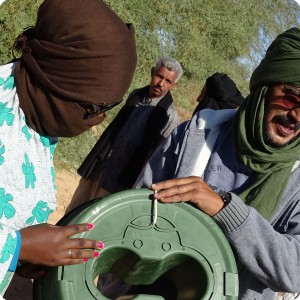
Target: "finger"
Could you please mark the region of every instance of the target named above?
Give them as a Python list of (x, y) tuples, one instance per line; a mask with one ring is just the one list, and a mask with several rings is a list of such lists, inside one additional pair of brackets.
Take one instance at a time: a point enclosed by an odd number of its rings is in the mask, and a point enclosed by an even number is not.
[[(153, 195), (155, 198), (161, 200), (166, 198), (173, 197), (172, 199), (175, 200), (180, 201), (182, 198), (184, 194), (197, 190), (199, 190), (202, 184), (198, 181), (184, 181), (188, 183), (184, 184), (181, 182), (177, 185), (169, 185), (169, 187), (161, 190)], [(172, 196), (177, 196), (175, 197)]]
[(94, 228), (94, 225), (90, 223), (87, 223), (83, 224), (79, 224), (69, 225), (62, 227), (62, 229), (66, 237), (69, 237), (76, 234), (91, 230)]
[(57, 252), (55, 256), (47, 262), (47, 266), (58, 266), (76, 264), (84, 262), (86, 262), (90, 259), (98, 258), (100, 254), (99, 250), (78, 249), (74, 248), (71, 248), (62, 250), (58, 253)]
[(62, 260), (61, 265), (74, 265), (88, 262), (89, 259), (87, 258), (81, 258), (77, 259), (68, 259)]
[(90, 239), (76, 238), (71, 238), (73, 239), (69, 239), (65, 245), (66, 248), (69, 249), (96, 249), (100, 250), (104, 248), (104, 243), (101, 241), (94, 240)]
[(74, 260), (80, 259), (83, 261), (99, 257), (100, 253), (101, 252), (94, 250), (80, 249), (76, 249), (72, 248), (74, 249), (68, 249), (64, 251), (64, 255), (63, 259), (66, 260)]
[(171, 188), (175, 186), (185, 185), (190, 183), (193, 182), (201, 182), (202, 180), (200, 177), (196, 176), (188, 176), (190, 177), (179, 178), (167, 180), (162, 182), (156, 183), (151, 186), (152, 190), (158, 190), (158, 191)]
[(160, 199), (160, 202), (167, 203), (172, 203), (187, 202), (191, 201), (194, 194), (194, 191), (188, 191), (180, 193), (180, 192), (169, 194), (168, 196), (164, 196), (164, 197)]

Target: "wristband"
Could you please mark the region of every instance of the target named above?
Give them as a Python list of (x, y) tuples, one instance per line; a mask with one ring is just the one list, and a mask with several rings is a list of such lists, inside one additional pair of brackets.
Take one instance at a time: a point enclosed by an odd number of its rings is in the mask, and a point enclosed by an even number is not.
[(232, 199), (231, 193), (227, 192), (225, 195), (221, 196), (221, 200), (222, 199), (224, 204), (223, 208), (227, 206), (230, 202)]

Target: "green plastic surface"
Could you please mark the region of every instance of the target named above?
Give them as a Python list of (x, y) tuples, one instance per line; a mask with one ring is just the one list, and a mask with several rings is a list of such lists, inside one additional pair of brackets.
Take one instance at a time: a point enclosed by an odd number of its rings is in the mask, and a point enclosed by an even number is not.
[[(63, 225), (81, 223), (93, 223), (95, 227), (90, 231), (74, 236), (104, 241), (105, 245), (99, 257), (78, 265), (50, 268), (46, 277), (35, 282), (34, 287), (34, 300), (70, 300), (109, 299), (102, 295), (93, 282), (97, 276), (108, 272), (116, 274), (123, 281), (137, 285), (149, 285), (159, 278), (166, 278), (172, 281), (177, 288), (178, 296), (176, 300), (220, 299), (238, 299), (238, 280), (236, 264), (230, 245), (220, 229), (210, 217), (186, 203), (170, 204), (164, 204), (158, 203), (156, 224), (153, 224), (153, 202), (150, 195), (154, 193), (146, 189), (125, 191), (92, 201), (74, 210), (64, 217), (58, 224)], [(131, 299), (138, 300), (158, 300), (163, 298), (158, 296), (144, 295), (138, 295)]]

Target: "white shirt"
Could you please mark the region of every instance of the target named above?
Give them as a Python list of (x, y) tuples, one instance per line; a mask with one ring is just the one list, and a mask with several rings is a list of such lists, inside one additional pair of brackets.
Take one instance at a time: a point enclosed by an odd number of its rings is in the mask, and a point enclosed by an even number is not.
[[(54, 176), (53, 153), (58, 139), (42, 136), (26, 125), (24, 114), (19, 105), (19, 100), (14, 82), (13, 71), (15, 64), (8, 64), (0, 67), (0, 294), (3, 294), (10, 280), (5, 277), (15, 251), (17, 240), (15, 231), (31, 225), (47, 222), (50, 213), (54, 210), (56, 205)], [(13, 273), (8, 272), (10, 276)]]

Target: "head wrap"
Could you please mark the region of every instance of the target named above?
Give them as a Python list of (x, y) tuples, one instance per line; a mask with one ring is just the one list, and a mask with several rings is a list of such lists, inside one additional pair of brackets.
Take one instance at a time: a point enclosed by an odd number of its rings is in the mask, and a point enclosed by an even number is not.
[(226, 109), (234, 109), (238, 107), (244, 99), (242, 95), (234, 82), (227, 74), (221, 73), (215, 73), (206, 79), (206, 90), (204, 98), (198, 104), (193, 113), (193, 115), (198, 111), (203, 109), (208, 108), (215, 110)]
[(276, 83), (289, 83), (300, 88), (300, 57), (299, 53), (300, 49), (300, 31), (298, 28), (294, 27), (281, 34), (272, 42), (267, 51), (265, 56), (253, 73), (250, 80), (250, 93), (257, 87), (266, 86)]
[(265, 98), (268, 86), (277, 83), (288, 83), (299, 86), (300, 82), (300, 30), (295, 27), (279, 35), (267, 50), (266, 56), (254, 72), (251, 78), (250, 85), (251, 93), (243, 102), (238, 110), (234, 120), (235, 140), (240, 157), (246, 166), (255, 171), (256, 177), (250, 186), (240, 194), (241, 198), (248, 204), (258, 210), (262, 216), (269, 220), (272, 216), (285, 190), (292, 168), (300, 153), (300, 142), (299, 138), (282, 148), (275, 148), (265, 143), (263, 135), (264, 125), (265, 103)]
[(80, 104), (95, 104), (119, 102), (129, 87), (132, 79), (136, 64), (136, 51), (133, 26), (124, 23), (102, 0), (74, 0), (70, 1), (52, 0), (45, 0), (40, 7), (37, 16), (36, 26), (25, 31), (19, 38), (17, 44), (22, 51), (22, 55), (14, 73), (18, 95), (20, 99), (20, 105), (25, 114), (27, 123), (35, 130), (41, 134), (53, 136), (75, 136), (101, 122), (101, 118), (82, 119), (86, 111)]

